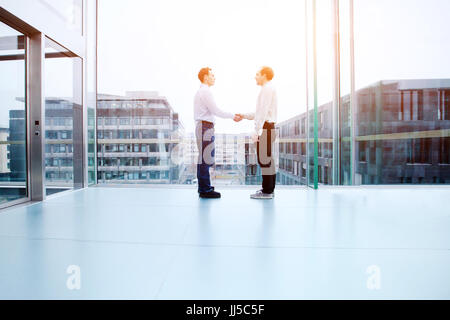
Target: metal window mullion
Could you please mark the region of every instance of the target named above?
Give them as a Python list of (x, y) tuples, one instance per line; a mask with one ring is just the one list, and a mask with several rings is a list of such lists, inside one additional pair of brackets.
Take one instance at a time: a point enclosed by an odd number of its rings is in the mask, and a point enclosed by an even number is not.
[(350, 148), (350, 168), (351, 176), (350, 180), (352, 185), (356, 184), (356, 132), (356, 121), (357, 101), (355, 93), (356, 92), (355, 85), (355, 70), (354, 47), (354, 4), (353, 0), (349, 0), (350, 4), (349, 6), (350, 32), (350, 73), (351, 81), (350, 104), (350, 116), (351, 114), (350, 125), (351, 125), (350, 132), (351, 137), (350, 139), (351, 143)]
[[(83, 103), (82, 112), (82, 122), (83, 126), (82, 135), (82, 149), (83, 165), (81, 169), (82, 171), (82, 188), (87, 188), (89, 185), (89, 125), (88, 104), (87, 97), (88, 93), (87, 72), (87, 55), (88, 37), (84, 33), (85, 46), (86, 50), (85, 55), (82, 60), (82, 74), (81, 78), (82, 84), (81, 89), (82, 87), (82, 105)], [(83, 24), (82, 22), (83, 30), (83, 34), (87, 27), (87, 20), (86, 7), (83, 0)]]
[(318, 189), (318, 90), (317, 67), (317, 32), (316, 9), (316, 0), (313, 0), (313, 6), (312, 4), (313, 13), (312, 11), (313, 17), (313, 52), (314, 86), (314, 129), (313, 127), (314, 133), (314, 170), (313, 174), (314, 182), (314, 189)]
[(333, 0), (333, 76), (333, 98), (332, 121), (333, 154), (332, 159), (332, 184), (336, 185), (340, 184), (340, 121), (339, 117), (340, 105), (340, 50), (339, 5), (339, 0)]
[(30, 79), (30, 55), (29, 51), (30, 45), (30, 38), (27, 36), (25, 36), (25, 126), (26, 130), (25, 134), (26, 158), (26, 175), (27, 179), (26, 183), (27, 193), (27, 201), (31, 200), (31, 154), (30, 143), (31, 139), (30, 120), (31, 115), (30, 114), (30, 91), (29, 87)]
[(45, 189), (44, 185), (45, 177), (45, 153), (44, 149), (45, 145), (44, 137), (45, 129), (44, 73), (45, 47), (45, 35), (41, 33), (36, 33), (30, 37), (29, 44), (29, 73), (27, 85), (29, 112), (28, 124), (30, 133), (29, 138), (30, 145), (29, 150), (30, 168), (29, 166), (30, 176), (30, 195), (32, 201), (41, 201), (45, 199)]
[(309, 72), (308, 73), (309, 67), (309, 61), (308, 29), (309, 31), (308, 24), (308, 1), (305, 1), (305, 53), (306, 51), (305, 59), (306, 69), (305, 67), (306, 73), (305, 71), (306, 77), (306, 108), (307, 106), (306, 115), (305, 125), (306, 141), (306, 186), (309, 187), (310, 183), (310, 156), (309, 145), (310, 141), (309, 116), (310, 118), (309, 111)]

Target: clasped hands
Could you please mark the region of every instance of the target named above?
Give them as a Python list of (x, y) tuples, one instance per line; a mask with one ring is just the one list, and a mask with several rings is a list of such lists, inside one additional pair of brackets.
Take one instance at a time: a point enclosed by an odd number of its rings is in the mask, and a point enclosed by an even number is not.
[(244, 118), (245, 120), (245, 116), (242, 114), (235, 114), (233, 119), (235, 122), (239, 122), (243, 120)]

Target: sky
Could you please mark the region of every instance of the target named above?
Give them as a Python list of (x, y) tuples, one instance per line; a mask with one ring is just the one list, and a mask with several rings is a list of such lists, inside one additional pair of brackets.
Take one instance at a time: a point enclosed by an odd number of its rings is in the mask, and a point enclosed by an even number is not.
[[(99, 93), (123, 94), (128, 90), (142, 90), (157, 91), (168, 98), (169, 103), (179, 113), (187, 131), (192, 131), (194, 125), (193, 116), (193, 98), (200, 85), (197, 75), (201, 67), (210, 66), (216, 76), (216, 85), (212, 88), (218, 107), (235, 113), (254, 111), (259, 90), (253, 78), (262, 65), (271, 66), (275, 72), (274, 83), (278, 91), (279, 101), (279, 118), (287, 118), (305, 111), (305, 56), (303, 6), (302, 1), (239, 1), (235, 0), (223, 1), (205, 0), (183, 1), (121, 1), (99, 0)], [(246, 120), (236, 124), (230, 120), (218, 119), (216, 128), (217, 132), (250, 132), (254, 124)]]
[[(278, 91), (279, 107), (279, 122), (306, 111), (306, 73), (305, 6), (302, 0), (190, 0), (99, 0), (98, 88), (100, 93), (123, 94), (127, 91), (157, 91), (168, 99), (175, 111), (179, 113), (188, 132), (193, 130), (193, 98), (199, 86), (197, 75), (200, 68), (207, 66), (212, 67), (217, 79), (213, 90), (218, 106), (231, 112), (249, 112), (254, 110), (259, 89), (255, 84), (254, 75), (262, 65), (270, 65), (275, 71), (274, 83)], [(450, 0), (355, 0), (355, 76), (357, 89), (383, 79), (450, 78), (450, 23), (448, 19)], [(331, 0), (317, 0), (317, 63), (319, 104), (330, 102), (333, 92), (333, 58)], [(0, 66), (0, 126), (7, 127), (9, 110), (24, 108), (15, 98), (24, 96), (24, 61), (1, 61)], [(348, 0), (341, 0), (341, 93), (348, 94), (350, 81), (348, 17)], [(245, 120), (237, 124), (229, 120), (217, 119), (217, 132), (239, 133), (252, 131), (253, 123)], [(53, 95), (69, 95), (73, 86), (66, 81), (47, 81), (46, 93)], [(0, 23), (0, 36), (18, 35), (10, 28)], [(47, 70), (64, 70), (52, 64), (47, 66)], [(312, 86), (310, 68), (309, 80), (310, 94)], [(1, 54), (13, 53), (2, 49)], [(311, 52), (311, 40), (307, 49)]]
[[(255, 84), (254, 75), (262, 65), (271, 66), (275, 72), (274, 83), (278, 91), (279, 107), (279, 122), (306, 111), (305, 6), (302, 0), (230, 0), (226, 1), (210, 0), (194, 0), (190, 1), (174, 0), (99, 0), (99, 10), (98, 87), (100, 93), (123, 94), (127, 91), (143, 90), (156, 91), (167, 98), (172, 107), (179, 113), (188, 132), (194, 128), (193, 113), (193, 98), (199, 86), (197, 74), (201, 67), (208, 66), (212, 68), (217, 78), (213, 91), (218, 107), (231, 112), (249, 112), (254, 110), (259, 89)], [(355, 0), (355, 54), (356, 84), (358, 88), (383, 79), (450, 78), (450, 61), (448, 54), (450, 47), (450, 24), (448, 20), (450, 0)], [(317, 32), (318, 88), (319, 104), (330, 102), (333, 92), (333, 56), (331, 0), (317, 0)], [(350, 80), (348, 21), (348, 0), (341, 0), (341, 31), (342, 55), (341, 68), (342, 94), (348, 93)], [(252, 131), (253, 123), (246, 121), (236, 124), (229, 120), (217, 119), (216, 131), (236, 133)]]

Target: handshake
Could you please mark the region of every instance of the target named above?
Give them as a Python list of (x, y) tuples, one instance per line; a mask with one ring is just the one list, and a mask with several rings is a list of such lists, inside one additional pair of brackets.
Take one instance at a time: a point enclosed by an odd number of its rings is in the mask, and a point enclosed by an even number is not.
[(235, 114), (233, 119), (235, 122), (239, 122), (243, 120), (244, 118), (245, 120), (245, 116), (242, 114)]

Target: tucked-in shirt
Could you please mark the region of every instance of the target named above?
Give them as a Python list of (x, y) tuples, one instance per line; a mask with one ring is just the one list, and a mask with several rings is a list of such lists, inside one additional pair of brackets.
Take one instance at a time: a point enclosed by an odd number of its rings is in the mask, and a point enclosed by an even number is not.
[(261, 136), (263, 128), (265, 122), (271, 122), (275, 123), (277, 120), (277, 96), (276, 89), (270, 81), (263, 85), (262, 87), (257, 100), (256, 109), (255, 113), (245, 114), (245, 118), (250, 120), (254, 120), (255, 125), (255, 129), (254, 134)]
[(221, 118), (234, 119), (234, 114), (227, 112), (225, 112), (218, 108), (210, 88), (208, 85), (202, 84), (196, 94), (194, 100), (194, 117), (195, 121), (206, 121), (210, 122), (215, 123), (215, 118), (216, 116)]

